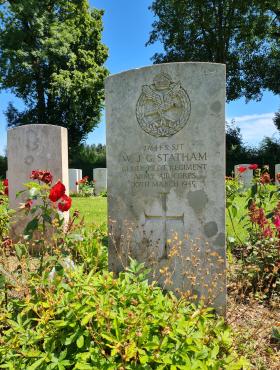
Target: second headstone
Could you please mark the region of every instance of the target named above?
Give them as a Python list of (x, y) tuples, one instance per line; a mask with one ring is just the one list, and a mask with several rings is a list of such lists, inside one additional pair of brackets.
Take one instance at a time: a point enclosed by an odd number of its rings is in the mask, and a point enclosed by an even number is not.
[[(59, 126), (44, 124), (32, 124), (21, 126), (8, 130), (8, 141), (7, 146), (8, 150), (9, 194), (9, 198), (10, 208), (17, 210), (23, 199), (15, 195), (24, 188), (24, 184), (31, 181), (30, 177), (32, 170), (47, 170), (51, 172), (53, 176), (53, 183), (61, 179), (66, 188), (66, 194), (69, 189), (68, 180), (68, 146), (67, 129)], [(17, 222), (11, 223), (12, 233), (15, 237), (20, 236), (29, 218), (17, 218)], [(66, 212), (64, 217), (68, 218)]]

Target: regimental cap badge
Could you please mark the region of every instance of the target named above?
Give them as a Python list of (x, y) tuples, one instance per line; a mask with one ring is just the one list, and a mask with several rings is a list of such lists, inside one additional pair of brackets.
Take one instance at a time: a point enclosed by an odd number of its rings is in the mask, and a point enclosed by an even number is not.
[(138, 100), (136, 110), (136, 114), (139, 125), (145, 132), (155, 137), (170, 137), (178, 132), (187, 124), (191, 110), (191, 105), (189, 97), (187, 93), (181, 86), (180, 82), (173, 82), (171, 76), (166, 73), (162, 72), (155, 76), (151, 85), (144, 85), (142, 88), (142, 92)]
[(153, 80), (155, 89), (158, 91), (162, 91), (168, 89), (170, 86), (172, 82), (171, 78), (168, 74), (164, 73), (159, 73), (161, 74), (156, 75)]

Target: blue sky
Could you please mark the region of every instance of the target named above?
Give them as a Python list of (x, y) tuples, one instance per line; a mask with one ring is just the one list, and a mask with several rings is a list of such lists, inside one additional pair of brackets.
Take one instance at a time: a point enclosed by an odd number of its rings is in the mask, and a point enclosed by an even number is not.
[[(153, 19), (153, 14), (148, 10), (148, 6), (151, 4), (152, 0), (90, 0), (90, 4), (97, 8), (105, 9), (104, 22), (103, 42), (109, 47), (109, 56), (106, 65), (111, 73), (115, 73), (152, 64), (150, 59), (154, 53), (162, 50), (162, 46), (158, 44), (146, 47), (145, 44), (148, 39)], [(257, 146), (264, 136), (272, 136), (278, 133), (272, 121), (273, 116), (280, 106), (279, 97), (276, 96), (269, 92), (265, 92), (261, 102), (251, 102), (247, 104), (241, 99), (227, 104), (226, 114), (227, 120), (235, 119), (236, 123), (241, 129), (244, 141), (251, 146)], [(3, 154), (6, 146), (6, 120), (3, 112), (6, 108), (9, 101), (14, 102), (19, 109), (22, 105), (21, 102), (9, 93), (0, 93), (0, 154)], [(105, 143), (105, 123), (103, 118), (99, 125), (88, 137), (87, 143)]]

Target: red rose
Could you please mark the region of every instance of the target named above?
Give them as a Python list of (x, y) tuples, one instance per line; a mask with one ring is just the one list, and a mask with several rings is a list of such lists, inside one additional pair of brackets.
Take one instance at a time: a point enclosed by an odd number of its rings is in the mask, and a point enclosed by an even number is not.
[(31, 207), (33, 203), (31, 199), (27, 200), (24, 206), (25, 208), (30, 210)]
[(56, 202), (57, 201), (64, 195), (66, 190), (65, 186), (60, 182), (62, 181), (58, 181), (50, 190), (49, 198), (52, 202)]
[(71, 208), (72, 200), (70, 197), (65, 194), (60, 198), (58, 205), (58, 209), (63, 212), (65, 212), (69, 210)]
[(4, 194), (8, 196), (9, 194), (8, 187), (5, 187), (4, 190)]
[(41, 176), (41, 181), (45, 182), (43, 183), (49, 184), (53, 181), (53, 177), (50, 171), (43, 171), (42, 178)]
[(3, 185), (6, 187), (8, 187), (8, 179), (4, 179), (3, 181)]
[(258, 167), (258, 165), (256, 164), (252, 164), (247, 167), (252, 170), (256, 170)]
[(246, 171), (247, 169), (247, 167), (241, 166), (239, 166), (238, 169), (239, 172), (242, 173)]
[(263, 230), (263, 236), (266, 238), (271, 238), (273, 235), (271, 228), (269, 226), (267, 227)]
[(269, 184), (271, 182), (270, 175), (269, 173), (265, 173), (261, 176), (260, 181), (262, 184)]
[(32, 170), (30, 178), (33, 179), (37, 179), (39, 174), (39, 171), (37, 170)]
[(53, 179), (53, 177), (50, 171), (37, 170), (33, 170), (30, 177), (32, 179), (41, 181), (46, 183), (47, 184), (51, 183)]

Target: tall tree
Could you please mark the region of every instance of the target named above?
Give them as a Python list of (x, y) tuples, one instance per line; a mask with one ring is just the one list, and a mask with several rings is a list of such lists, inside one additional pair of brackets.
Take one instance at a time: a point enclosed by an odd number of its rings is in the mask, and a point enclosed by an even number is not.
[(273, 120), (274, 123), (277, 129), (280, 131), (280, 108), (275, 114)]
[(9, 89), (25, 103), (25, 110), (20, 112), (10, 103), (6, 113), (9, 127), (31, 123), (60, 125), (69, 128), (69, 144), (72, 151), (84, 140), (89, 132), (96, 126), (100, 119), (104, 95), (103, 82), (109, 71), (103, 66), (107, 58), (107, 48), (101, 43), (102, 21), (103, 12), (89, 7), (88, 0), (4, 0), (0, 0), (2, 4), (0, 8), (0, 89)]
[(269, 88), (275, 93), (279, 93), (279, 70), (279, 26), (279, 4), (279, 0), (154, 0), (150, 8), (157, 18), (152, 25), (153, 29), (147, 44), (152, 44), (158, 40), (164, 45), (164, 52), (155, 54), (153, 58), (154, 62), (159, 63), (175, 61), (197, 61), (225, 63), (227, 67), (227, 99), (231, 101), (245, 95), (246, 99), (260, 99), (262, 95), (262, 89)]

